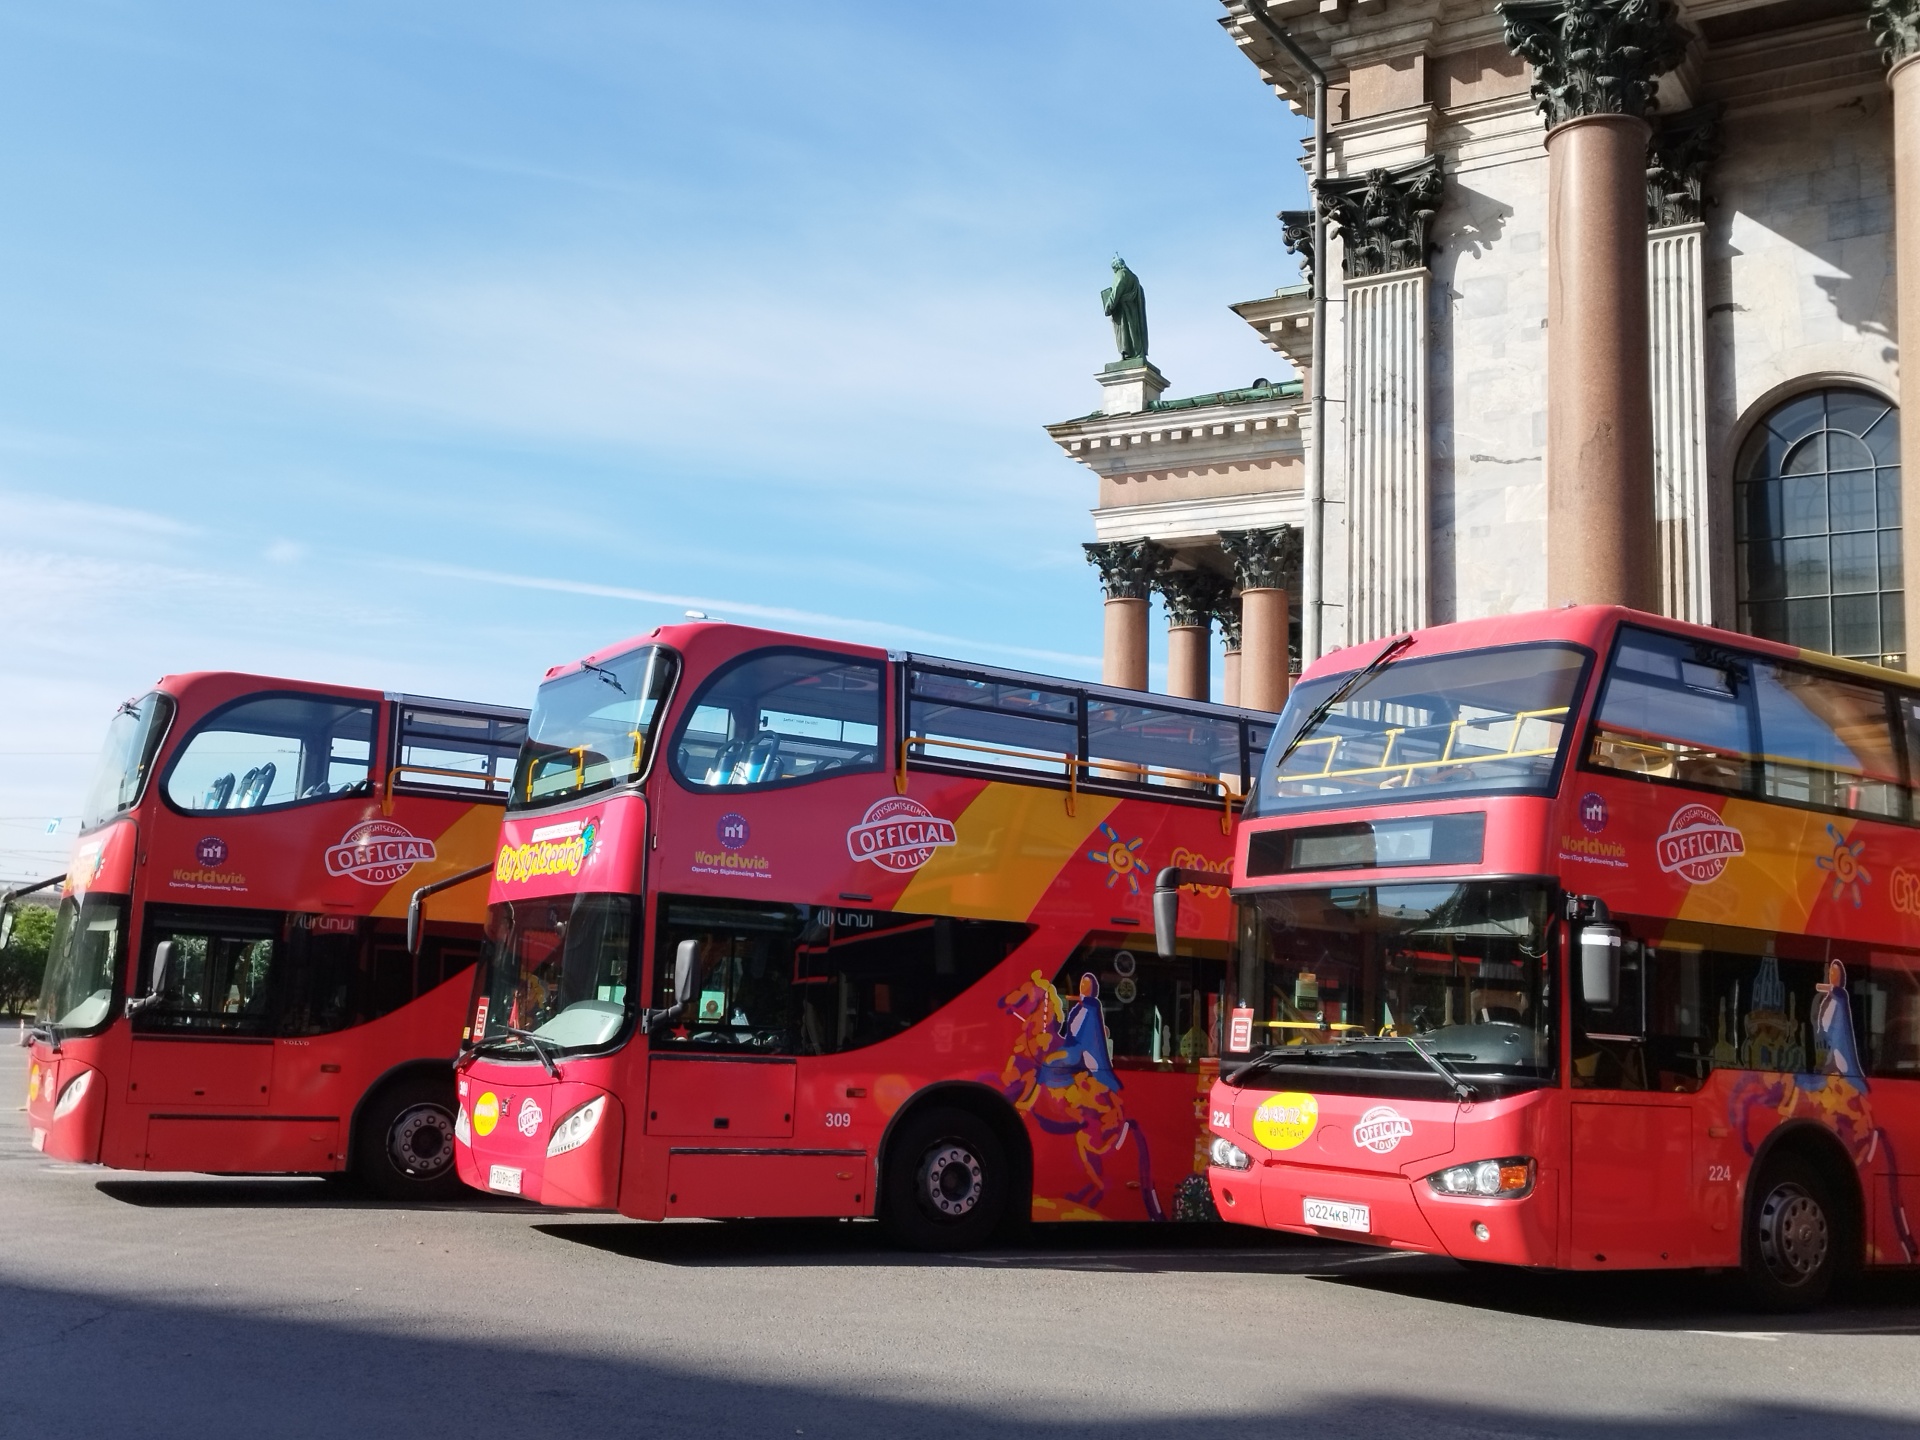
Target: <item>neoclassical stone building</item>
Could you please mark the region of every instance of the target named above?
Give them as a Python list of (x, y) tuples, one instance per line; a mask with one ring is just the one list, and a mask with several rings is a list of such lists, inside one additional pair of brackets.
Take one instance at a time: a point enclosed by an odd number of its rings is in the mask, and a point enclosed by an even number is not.
[(1226, 640), (1229, 699), (1275, 706), (1284, 695), (1288, 631), (1305, 657), (1414, 626), (1575, 601), (1622, 603), (1902, 666), (1914, 597), (1901, 542), (1902, 441), (1900, 317), (1920, 323), (1920, 0), (1223, 0), (1225, 33), (1285, 103), (1311, 114), (1313, 79), (1285, 38), (1327, 77), (1326, 180), (1315, 189), (1328, 239), (1315, 256), (1311, 212), (1283, 212), (1280, 238), (1326, 281), (1323, 435), (1311, 423), (1313, 300), (1305, 284), (1233, 306), (1297, 372), (1297, 379), (1175, 401), (1152, 366), (1108, 367), (1102, 411), (1049, 432), (1099, 477), (1092, 557), (1108, 594), (1107, 678), (1145, 687), (1149, 590), (1166, 596), (1170, 690), (1204, 694), (1213, 629)]

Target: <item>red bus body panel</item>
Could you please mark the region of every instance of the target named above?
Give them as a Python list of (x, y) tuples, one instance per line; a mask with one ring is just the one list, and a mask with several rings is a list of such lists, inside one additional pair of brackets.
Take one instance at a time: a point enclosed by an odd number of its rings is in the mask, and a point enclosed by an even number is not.
[[(377, 1020), (333, 1033), (295, 1038), (135, 1034), (125, 1013), (96, 1035), (63, 1038), (57, 1056), (43, 1040), (32, 1045), (28, 1120), (34, 1145), (54, 1158), (124, 1169), (312, 1173), (343, 1169), (355, 1107), (373, 1084), (400, 1064), (453, 1058), (471, 976), (464, 971)], [(78, 839), (63, 894), (112, 893), (130, 897), (126, 956), (141, 954), (146, 908), (156, 904), (298, 913), (317, 928), (370, 916), (403, 921), (414, 889), (487, 863), (499, 825), (499, 804), (396, 792), (384, 804), (385, 746), (374, 744), (372, 793), (258, 811), (182, 812), (160, 795), (168, 763), (198, 722), (224, 704), (259, 692), (308, 693), (386, 706), (380, 692), (224, 672), (165, 677), (158, 687), (178, 706), (135, 809)], [(486, 915), (479, 881), (435, 896), (433, 921), (468, 928), (476, 945)], [(56, 1119), (57, 1099), (82, 1070), (94, 1072), (79, 1106)], [(131, 995), (137, 967), (129, 959), (121, 965), (122, 992)], [(383, 707), (374, 734), (388, 734)]]
[[(1320, 1128), (1296, 1149), (1270, 1150), (1254, 1139), (1253, 1112), (1279, 1091), (1214, 1086), (1211, 1125), (1254, 1158), (1250, 1170), (1208, 1170), (1223, 1216), (1238, 1222), (1475, 1259), (1579, 1269), (1737, 1266), (1747, 1185), (1770, 1137), (1783, 1126), (1817, 1126), (1835, 1137), (1855, 1163), (1865, 1220), (1864, 1253), (1868, 1264), (1920, 1263), (1920, 1081), (1717, 1067), (1696, 1090), (1677, 1076), (1644, 1091), (1572, 1087), (1570, 985), (1560, 986), (1560, 1087), (1475, 1105), (1393, 1101), (1414, 1132), (1380, 1164), (1353, 1146), (1350, 1127), (1373, 1102), (1319, 1092)], [(1883, 683), (1912, 686), (1912, 678), (1780, 645), (1611, 607), (1580, 607), (1455, 624), (1416, 633), (1400, 659), (1558, 639), (1590, 649), (1595, 663), (1571, 720), (1572, 736), (1555, 798), (1476, 796), (1409, 804), (1349, 805), (1242, 822), (1236, 836), (1235, 885), (1254, 892), (1282, 887), (1247, 873), (1250, 840), (1256, 833), (1384, 817), (1483, 809), (1487, 816), (1483, 864), (1288, 873), (1286, 887), (1508, 876), (1555, 876), (1566, 891), (1601, 898), (1614, 913), (1920, 950), (1920, 830), (1909, 824), (1817, 811), (1582, 767), (1602, 670), (1622, 622)], [(1524, 1154), (1539, 1162), (1535, 1188), (1521, 1199), (1438, 1196), (1424, 1178), (1450, 1165)], [(1372, 1204), (1376, 1230), (1362, 1238), (1304, 1223), (1304, 1198)], [(1303, 680), (1349, 671), (1379, 653), (1384, 640), (1337, 652), (1312, 665)], [(1835, 867), (1843, 849), (1859, 864)]]

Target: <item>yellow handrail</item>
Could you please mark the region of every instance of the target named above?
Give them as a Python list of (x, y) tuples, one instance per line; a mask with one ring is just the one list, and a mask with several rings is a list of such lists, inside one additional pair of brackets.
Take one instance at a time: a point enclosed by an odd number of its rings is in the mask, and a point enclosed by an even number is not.
[[(1569, 706), (1560, 706), (1515, 713), (1502, 721), (1455, 719), (1449, 722), (1447, 738), (1439, 757), (1429, 760), (1387, 761), (1399, 739), (1410, 731), (1406, 726), (1391, 727), (1384, 732), (1386, 744), (1377, 763), (1335, 770), (1334, 763), (1341, 745), (1349, 739), (1373, 738), (1336, 734), (1314, 737), (1296, 746), (1295, 754), (1311, 745), (1327, 745), (1326, 757), (1320, 770), (1288, 770), (1278, 777), (1282, 781), (1355, 779), (1371, 775), (1401, 775), (1404, 784), (1414, 772), (1493, 760), (1548, 757), (1556, 753), (1559, 744), (1522, 750), (1518, 746), (1523, 727), (1527, 721), (1567, 717)], [(1454, 756), (1455, 743), (1463, 726), (1483, 727), (1510, 722), (1512, 729), (1505, 748), (1462, 757)], [(1412, 727), (1413, 733), (1437, 727)]]
[(389, 768), (383, 787), (382, 815), (391, 815), (395, 782), (403, 772), (416, 775), (434, 776), (469, 781), (484, 781), (489, 791), (496, 785), (511, 787), (512, 776), (497, 776), (489, 772), (464, 771), (410, 764), (397, 764)]

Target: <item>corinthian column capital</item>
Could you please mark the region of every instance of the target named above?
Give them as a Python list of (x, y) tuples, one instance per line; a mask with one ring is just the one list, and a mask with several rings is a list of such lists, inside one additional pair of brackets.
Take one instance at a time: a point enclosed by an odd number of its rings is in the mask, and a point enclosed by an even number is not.
[(1321, 182), (1315, 191), (1342, 240), (1342, 274), (1349, 280), (1425, 266), (1428, 255), (1428, 226), (1437, 211), (1443, 191), (1440, 156), (1434, 155), (1392, 168), (1375, 168), (1356, 176)]
[(1220, 630), (1224, 651), (1237, 653), (1242, 647), (1243, 608), (1240, 597), (1227, 594), (1224, 588), (1213, 612), (1213, 618)]
[(1271, 528), (1221, 532), (1218, 537), (1221, 548), (1233, 567), (1236, 586), (1241, 590), (1264, 589), (1294, 590), (1301, 554), (1300, 530), (1293, 526), (1280, 526)]
[(1208, 627), (1217, 604), (1227, 591), (1227, 581), (1212, 572), (1203, 570), (1181, 571), (1164, 570), (1156, 577), (1155, 587), (1163, 598), (1167, 611), (1169, 625), (1173, 627)]
[(1870, 0), (1869, 24), (1874, 40), (1890, 64), (1895, 64), (1920, 52), (1920, 0)]
[(1720, 106), (1714, 103), (1667, 117), (1654, 131), (1649, 142), (1647, 160), (1648, 228), (1658, 229), (1704, 221), (1704, 210), (1712, 202), (1705, 189), (1707, 173), (1720, 151)]
[(1167, 566), (1170, 556), (1165, 549), (1151, 540), (1142, 540), (1082, 543), (1089, 561), (1098, 569), (1107, 599), (1148, 599), (1156, 578)]
[(1498, 6), (1507, 47), (1530, 64), (1535, 72), (1532, 92), (1550, 127), (1583, 116), (1615, 114), (1644, 118), (1651, 108), (1658, 77), (1678, 65), (1688, 39), (1675, 20), (1672, 0), (1509, 0)]

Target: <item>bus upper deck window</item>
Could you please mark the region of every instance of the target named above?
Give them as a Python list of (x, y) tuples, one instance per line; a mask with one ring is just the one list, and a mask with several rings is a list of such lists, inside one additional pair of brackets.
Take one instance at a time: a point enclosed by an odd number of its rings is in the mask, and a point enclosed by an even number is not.
[(753, 653), (728, 665), (707, 680), (680, 725), (673, 747), (674, 770), (682, 784), (701, 789), (762, 787), (877, 769), (881, 766), (882, 672), (878, 663), (825, 652), (785, 649)]
[(251, 697), (223, 708), (201, 722), (173, 760), (165, 781), (165, 796), (175, 808), (191, 811), (266, 810), (298, 802), (364, 792), (369, 787), (375, 708), (371, 703), (307, 695), (282, 694)]

